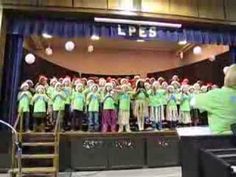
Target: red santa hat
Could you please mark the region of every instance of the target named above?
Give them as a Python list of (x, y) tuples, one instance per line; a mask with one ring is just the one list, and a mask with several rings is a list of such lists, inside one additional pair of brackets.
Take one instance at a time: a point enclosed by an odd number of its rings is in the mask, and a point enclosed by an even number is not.
[(182, 85), (188, 85), (189, 81), (186, 77), (185, 80), (184, 78), (181, 84)]
[(44, 75), (40, 75), (39, 78), (38, 82), (39, 80), (39, 82), (46, 81), (49, 79), (45, 76)]

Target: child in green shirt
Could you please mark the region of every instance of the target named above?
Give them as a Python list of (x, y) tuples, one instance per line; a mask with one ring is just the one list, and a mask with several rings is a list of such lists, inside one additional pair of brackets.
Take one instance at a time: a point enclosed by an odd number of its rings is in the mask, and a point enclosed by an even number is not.
[(55, 84), (57, 83), (57, 79), (55, 77), (51, 79), (50, 82), (50, 86), (48, 86), (46, 90), (47, 90), (47, 94), (49, 98), (52, 98), (52, 93), (54, 92), (55, 88)]
[(70, 100), (72, 93), (72, 86), (70, 76), (69, 78), (68, 76), (64, 78), (62, 82), (63, 86), (64, 86), (63, 90), (65, 95), (66, 95), (65, 105), (64, 118), (64, 129), (67, 129), (71, 124), (70, 119), (71, 121), (71, 111), (70, 104), (71, 100)]
[(116, 121), (117, 117), (116, 106), (116, 100), (113, 88), (113, 85), (111, 83), (107, 83), (105, 86), (105, 91), (104, 96), (102, 101), (103, 103), (102, 121), (102, 132), (107, 132), (108, 130), (109, 125), (110, 127), (112, 132), (116, 132)]
[(82, 83), (78, 83), (75, 88), (75, 90), (72, 94), (71, 99), (71, 105), (73, 113), (72, 122), (72, 128), (74, 131), (78, 130), (82, 130), (82, 125), (84, 116), (85, 102), (86, 102), (85, 97), (83, 91), (83, 85)]
[(29, 90), (29, 86), (25, 81), (21, 86), (20, 88), (21, 90), (18, 94), (17, 98), (18, 102), (18, 113), (21, 117), (22, 116), (24, 128), (24, 131), (30, 131), (29, 122), (30, 124), (30, 104), (32, 97), (32, 95), (30, 91)]
[(118, 133), (123, 132), (125, 126), (126, 132), (131, 132), (130, 127), (129, 121), (130, 117), (131, 98), (131, 93), (129, 91), (129, 86), (125, 84), (124, 83), (121, 87), (122, 91), (120, 92), (118, 96), (119, 106), (118, 120), (119, 128)]
[(100, 99), (101, 101), (100, 95), (98, 91), (98, 85), (96, 84), (94, 84), (90, 86), (91, 92), (87, 95), (86, 102), (87, 106), (88, 104), (88, 115), (89, 113), (88, 120), (88, 131), (92, 131), (91, 132), (95, 131), (99, 131), (99, 107)]
[(154, 81), (152, 87), (152, 91), (150, 95), (151, 111), (151, 116), (152, 126), (154, 130), (159, 129), (157, 130), (162, 130), (162, 122), (164, 119), (164, 107), (162, 101), (163, 97), (162, 99), (164, 93), (160, 89), (160, 83), (158, 81)]
[(31, 101), (32, 106), (33, 104), (33, 108), (34, 126), (34, 130), (37, 131), (45, 131), (45, 124), (47, 112), (47, 108), (48, 106), (48, 111), (50, 111), (51, 100), (50, 99), (46, 94), (45, 91), (45, 87), (41, 85), (38, 85), (36, 88), (36, 92)]
[(63, 122), (64, 122), (63, 120), (65, 108), (66, 97), (67, 97), (63, 90), (62, 89), (62, 84), (59, 82), (58, 81), (55, 85), (55, 89), (52, 94), (51, 97), (52, 95), (51, 101), (52, 99), (53, 115), (53, 122), (52, 120), (54, 127), (57, 119), (58, 117), (59, 119), (61, 128), (63, 129)]
[(190, 101), (191, 97), (188, 91), (189, 91), (189, 86), (187, 85), (183, 85), (182, 88), (182, 92), (180, 102), (180, 123), (184, 125), (191, 125), (190, 106)]
[(169, 126), (171, 129), (176, 127), (178, 120), (178, 119), (177, 102), (176, 104), (177, 99), (175, 93), (174, 87), (171, 85), (170, 84), (167, 88), (168, 92), (167, 99), (167, 120), (169, 124)]

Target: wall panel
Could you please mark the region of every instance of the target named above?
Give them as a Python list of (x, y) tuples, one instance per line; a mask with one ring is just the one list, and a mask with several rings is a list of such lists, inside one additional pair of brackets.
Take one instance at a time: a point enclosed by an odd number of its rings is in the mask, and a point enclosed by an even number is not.
[(89, 0), (74, 0), (74, 7), (78, 7), (89, 8), (96, 8), (107, 9), (107, 0), (95, 0), (97, 1), (92, 0), (88, 1)]
[(226, 12), (226, 16), (227, 20), (236, 20), (236, 1), (234, 0), (225, 0), (225, 4), (226, 10), (225, 8)]
[(140, 10), (141, 2), (141, 0), (108, 0), (108, 9), (121, 10), (127, 10), (136, 11)]
[(204, 18), (221, 19), (225, 19), (224, 10), (224, 0), (199, 0), (198, 3), (199, 7), (198, 5), (199, 11), (199, 17)]
[(62, 7), (72, 7), (73, 3), (72, 0), (39, 0), (39, 5), (45, 6), (49, 6)]
[(170, 13), (175, 15), (192, 16), (196, 17), (198, 16), (197, 5), (197, 0), (170, 0)]
[(141, 7), (142, 12), (158, 13), (165, 13), (165, 14), (169, 13), (169, 0), (142, 0)]

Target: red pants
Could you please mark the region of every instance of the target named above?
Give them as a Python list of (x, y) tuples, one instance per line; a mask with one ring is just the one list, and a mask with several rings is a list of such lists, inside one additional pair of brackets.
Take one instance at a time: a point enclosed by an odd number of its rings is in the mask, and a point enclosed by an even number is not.
[(116, 110), (103, 110), (102, 117), (102, 132), (107, 132), (108, 128), (109, 125), (111, 127), (111, 131), (114, 132), (116, 132), (116, 125), (117, 115)]

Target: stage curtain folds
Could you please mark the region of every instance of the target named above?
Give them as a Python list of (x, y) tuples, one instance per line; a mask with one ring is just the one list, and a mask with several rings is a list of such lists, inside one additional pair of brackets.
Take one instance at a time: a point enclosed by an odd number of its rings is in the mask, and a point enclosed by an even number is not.
[[(131, 37), (126, 36), (126, 37), (118, 35), (118, 25), (116, 24), (97, 23), (89, 21), (62, 20), (56, 19), (55, 20), (49, 19), (35, 19), (17, 18), (10, 21), (8, 28), (8, 32), (11, 34), (18, 34), (26, 36), (33, 34), (41, 35), (43, 32), (54, 35), (67, 38), (78, 37), (90, 36), (94, 34), (105, 37), (135, 39), (140, 38), (137, 34)], [(188, 28), (174, 29), (157, 27), (156, 32), (156, 37), (152, 38), (146, 36), (145, 40), (165, 40), (172, 41), (187, 40), (188, 42), (200, 44), (213, 44), (236, 45), (236, 33), (233, 31), (222, 29), (214, 29), (201, 28), (197, 29)], [(122, 30), (128, 32), (128, 25), (122, 25)], [(146, 32), (148, 33), (149, 28), (145, 28)]]
[(23, 36), (19, 35), (8, 35), (7, 39), (6, 57), (5, 55), (4, 68), (3, 79), (2, 84), (3, 82), (4, 89), (2, 89), (2, 100), (1, 98), (2, 119), (8, 121), (12, 124), (14, 122), (16, 117), (17, 103), (17, 95), (21, 72), (23, 56)]

